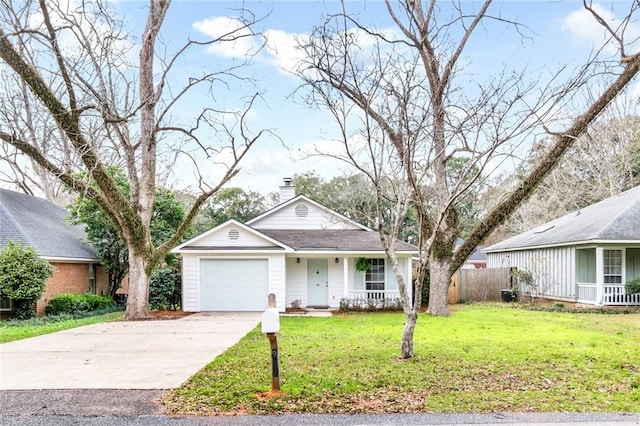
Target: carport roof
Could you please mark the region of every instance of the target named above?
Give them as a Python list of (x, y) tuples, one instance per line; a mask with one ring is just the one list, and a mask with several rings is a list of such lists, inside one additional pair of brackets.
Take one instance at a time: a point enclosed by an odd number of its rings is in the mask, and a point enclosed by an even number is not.
[[(297, 251), (309, 250), (310, 251), (338, 251), (379, 252), (384, 250), (378, 232), (359, 229), (338, 229), (304, 230), (260, 229), (259, 232), (292, 248)], [(399, 252), (417, 252), (417, 247), (401, 241), (396, 241), (396, 250)]]

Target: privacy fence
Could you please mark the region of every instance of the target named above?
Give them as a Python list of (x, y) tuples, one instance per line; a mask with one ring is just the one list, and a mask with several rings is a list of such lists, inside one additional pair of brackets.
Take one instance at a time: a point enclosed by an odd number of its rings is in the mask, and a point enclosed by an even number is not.
[(510, 288), (511, 282), (510, 268), (491, 268), (489, 269), (462, 269), (454, 274), (449, 290), (448, 303), (458, 303), (466, 301), (501, 301), (501, 289)]

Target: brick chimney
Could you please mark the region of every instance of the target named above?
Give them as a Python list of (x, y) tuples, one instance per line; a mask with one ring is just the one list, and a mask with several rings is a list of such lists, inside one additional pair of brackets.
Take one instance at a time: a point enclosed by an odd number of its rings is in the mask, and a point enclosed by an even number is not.
[(295, 188), (292, 184), (292, 178), (286, 176), (283, 180), (283, 185), (279, 187), (279, 203), (281, 204), (295, 197)]

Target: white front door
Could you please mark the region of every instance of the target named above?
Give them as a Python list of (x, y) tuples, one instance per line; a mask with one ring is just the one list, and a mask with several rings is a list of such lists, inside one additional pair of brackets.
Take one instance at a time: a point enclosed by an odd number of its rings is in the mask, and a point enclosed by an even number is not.
[(309, 259), (307, 263), (308, 269), (308, 306), (328, 306), (328, 261), (325, 259)]

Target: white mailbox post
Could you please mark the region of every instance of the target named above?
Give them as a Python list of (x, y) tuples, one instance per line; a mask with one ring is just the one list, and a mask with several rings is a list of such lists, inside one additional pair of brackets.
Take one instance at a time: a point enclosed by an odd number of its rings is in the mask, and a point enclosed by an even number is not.
[(279, 313), (276, 307), (276, 298), (275, 294), (268, 294), (268, 309), (262, 314), (261, 329), (263, 333), (267, 334), (270, 344), (272, 363), (272, 390), (280, 391), (279, 370), (278, 350), (277, 339), (277, 334), (280, 328)]

